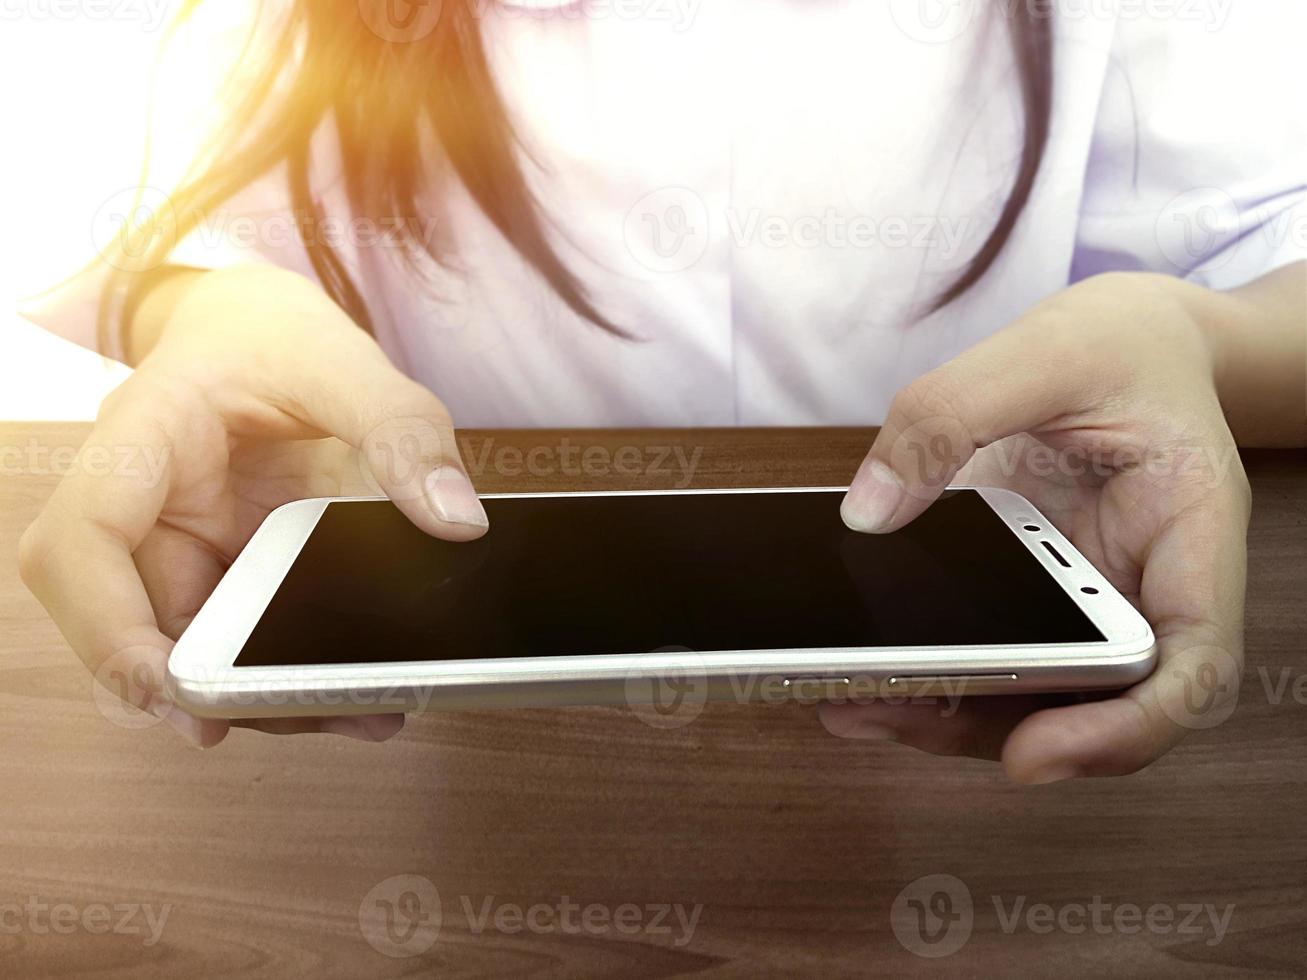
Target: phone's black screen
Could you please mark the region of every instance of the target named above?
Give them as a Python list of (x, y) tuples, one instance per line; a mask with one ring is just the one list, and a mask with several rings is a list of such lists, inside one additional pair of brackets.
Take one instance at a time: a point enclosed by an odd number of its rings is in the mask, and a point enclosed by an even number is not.
[(640, 653), (671, 647), (700, 651), (829, 647), (1102, 642), (1103, 636), (975, 491), (959, 491), (940, 500), (909, 526), (891, 535), (865, 535), (848, 530), (839, 517), (840, 492), (522, 498), (485, 500), (492, 530), (478, 542), (445, 543), (420, 533), (389, 501), (330, 503), (236, 661), (237, 667), (510, 657)]

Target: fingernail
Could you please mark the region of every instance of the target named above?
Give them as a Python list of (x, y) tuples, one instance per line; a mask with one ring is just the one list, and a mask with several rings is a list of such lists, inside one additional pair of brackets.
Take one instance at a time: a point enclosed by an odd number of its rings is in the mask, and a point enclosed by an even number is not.
[(197, 748), (203, 748), (202, 723), (200, 719), (188, 714), (166, 699), (155, 697), (150, 700), (147, 709), (153, 715), (167, 722), (171, 728), (187, 742)]
[(383, 741), (392, 737), (403, 727), (404, 715), (368, 715), (366, 716), (340, 716), (327, 718), (322, 721), (322, 731), (333, 734), (360, 740), (376, 742)]
[(426, 478), (425, 487), (427, 500), (437, 518), (447, 523), (484, 527), (488, 527), (488, 518), (471, 482), (463, 472), (455, 467), (441, 466), (431, 472)]
[(146, 710), (155, 717), (161, 720), (165, 720), (173, 707), (173, 704), (165, 698), (157, 695), (150, 697), (146, 705)]
[(1058, 763), (1038, 770), (1026, 781), (1028, 785), (1043, 785), (1075, 778), (1081, 774), (1077, 766), (1066, 763)]
[(881, 723), (866, 721), (861, 721), (848, 733), (848, 737), (864, 740), (871, 740), (894, 741), (897, 737), (896, 731), (892, 728)]
[(903, 491), (902, 483), (894, 472), (880, 460), (873, 459), (863, 463), (841, 506), (841, 515), (846, 524), (852, 529), (865, 532), (879, 531), (888, 524), (897, 510)]
[(842, 738), (893, 741), (897, 739), (897, 732), (891, 726), (864, 716), (865, 712), (858, 707), (843, 705), (839, 706), (823, 705), (818, 714), (822, 724), (831, 734)]
[(336, 716), (322, 719), (321, 730), (326, 733), (357, 739), (371, 740), (366, 730), (363, 718), (356, 716)]
[(371, 737), (379, 741), (388, 739), (399, 733), (403, 728), (406, 720), (404, 714), (388, 714), (382, 715), (367, 716), (365, 720), (365, 727)]

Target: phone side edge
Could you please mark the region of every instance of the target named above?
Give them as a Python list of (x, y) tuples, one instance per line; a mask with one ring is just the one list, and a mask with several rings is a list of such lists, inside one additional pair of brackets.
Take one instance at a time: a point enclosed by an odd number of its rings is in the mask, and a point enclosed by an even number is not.
[(175, 645), (168, 659), (167, 686), (179, 702), (199, 715), (213, 702), (212, 683), (226, 675), (333, 498), (318, 497), (290, 501), (270, 510)]

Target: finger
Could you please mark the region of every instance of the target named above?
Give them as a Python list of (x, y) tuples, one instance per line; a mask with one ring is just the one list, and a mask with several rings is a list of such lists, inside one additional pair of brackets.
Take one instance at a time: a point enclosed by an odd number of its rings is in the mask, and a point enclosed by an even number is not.
[(1144, 567), (1140, 595), (1142, 611), (1153, 624), (1159, 648), (1159, 666), (1148, 679), (1116, 699), (1035, 713), (1015, 729), (1002, 757), (1009, 775), (1018, 782), (1047, 782), (1071, 777), (1128, 774), (1149, 765), (1193, 731), (1214, 728), (1228, 719), (1236, 707), (1243, 664), (1243, 609), (1246, 567), (1245, 541), (1248, 509), (1246, 484), (1240, 468), (1222, 488), (1203, 488), (1205, 498), (1170, 519), (1140, 558)]
[[(221, 557), (184, 532), (160, 523), (150, 531), (135, 554), (136, 563), (162, 631), (173, 639), (179, 638), (223, 575), (225, 564)], [(321, 718), (244, 719), (231, 722), (230, 727), (248, 728), (271, 734), (330, 733), (366, 741), (383, 741), (400, 732), (405, 721), (402, 713)]]
[(1036, 311), (903, 388), (895, 397), (882, 428), (857, 473), (840, 509), (847, 526), (865, 532), (889, 532), (911, 521), (938, 497), (978, 449), (1013, 434), (1037, 430), (1054, 420), (1065, 420), (1101, 399), (1103, 383), (1086, 372), (1074, 373), (1048, 369), (1053, 365), (1075, 363), (1073, 345), (1085, 342), (1057, 329)]
[(291, 415), (350, 444), (360, 452), (379, 488), (418, 526), (432, 535), (448, 540), (469, 540), (483, 535), (489, 523), (457, 449), (453, 424), (446, 407), (426, 388), (399, 372), (370, 339), (361, 337), (354, 343), (332, 345), (291, 382), (289, 390), (268, 391), (267, 396)]
[(405, 725), (405, 716), (401, 714), (380, 714), (328, 717), (241, 719), (232, 721), (231, 726), (279, 735), (321, 733), (335, 734), (362, 741), (375, 742), (386, 741), (399, 733)]
[(1124, 775), (1137, 772), (1163, 756), (1194, 730), (1213, 727), (1227, 719), (1236, 706), (1240, 680), (1241, 662), (1223, 648), (1200, 642), (1189, 645), (1185, 638), (1164, 641), (1162, 659), (1154, 676), (1132, 691), (1112, 699), (1037, 712), (1018, 725), (1005, 745), (1002, 760), (1009, 776), (1017, 783), (1040, 784), (1081, 777)]
[(848, 703), (824, 703), (819, 708), (819, 717), (824, 727), (833, 735), (846, 738), (897, 742), (935, 755), (960, 756), (997, 760), (1010, 733), (1023, 718), (1048, 703), (1048, 698), (1037, 696), (983, 696), (919, 699), (912, 701), (876, 701), (868, 704)]
[(20, 570), (23, 580), (47, 609), (58, 628), (101, 686), (133, 706), (167, 720), (180, 734), (201, 747), (218, 743), (226, 732), (225, 723), (194, 718), (174, 704), (166, 689), (166, 664), (173, 642), (159, 630), (150, 602), (131, 555), (157, 518), (166, 490), (164, 485), (95, 461), (121, 458), (119, 451), (140, 449), (143, 437), (152, 446), (169, 446), (166, 433), (117, 414), (96, 427), (37, 520), (27, 529), (20, 543)]
[(149, 531), (134, 553), (135, 564), (149, 599), (161, 632), (173, 640), (178, 640), (226, 572), (227, 562), (223, 557), (191, 535), (167, 524), (159, 523)]
[[(188, 534), (165, 524), (157, 524), (147, 535), (134, 557), (162, 631), (173, 639), (180, 637), (223, 575), (226, 563), (221, 556)], [(398, 733), (404, 725), (404, 715), (381, 714), (322, 718), (241, 719), (230, 723), (230, 727), (248, 728), (271, 734), (326, 732), (367, 741), (383, 741)]]

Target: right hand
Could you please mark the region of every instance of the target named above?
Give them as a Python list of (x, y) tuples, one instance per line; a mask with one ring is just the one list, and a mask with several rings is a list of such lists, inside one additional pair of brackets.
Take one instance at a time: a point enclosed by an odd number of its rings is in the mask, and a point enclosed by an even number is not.
[[(175, 642), (268, 512), (289, 500), (338, 494), (349, 477), (368, 476), (423, 531), (449, 541), (472, 540), (487, 531), (486, 516), (459, 457), (448, 411), (432, 393), (394, 368), (379, 347), (310, 281), (283, 270), (250, 267), (205, 273), (185, 290), (157, 344), (130, 378), (106, 398), (79, 457), (20, 542), (20, 574), (99, 683), (139, 708), (166, 720), (189, 741), (204, 748), (220, 742), (231, 725), (275, 733), (326, 731), (374, 741), (389, 738), (403, 726), (403, 714), (231, 721), (192, 717), (170, 699), (164, 682), (167, 658)], [(134, 464), (126, 473), (102, 460), (123, 460), (129, 452)]]

